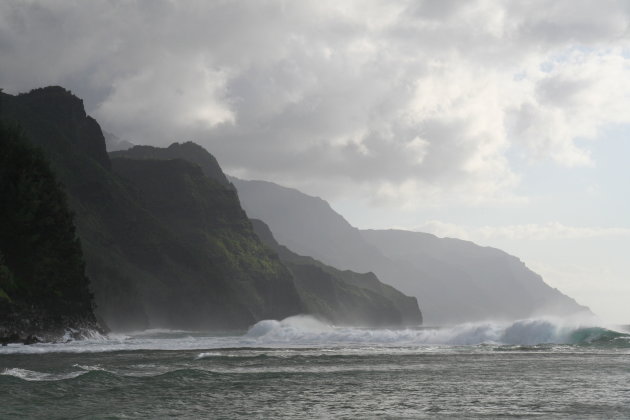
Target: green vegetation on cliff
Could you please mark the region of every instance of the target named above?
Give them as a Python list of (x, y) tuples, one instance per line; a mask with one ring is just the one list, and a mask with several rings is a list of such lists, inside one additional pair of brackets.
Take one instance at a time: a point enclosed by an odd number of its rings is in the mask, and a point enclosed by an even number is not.
[(268, 226), (262, 221), (253, 219), (252, 223), (256, 232), (263, 242), (277, 253), (282, 261), (293, 274), (297, 289), (304, 303), (307, 313), (326, 319), (336, 324), (371, 326), (387, 326), (418, 325), (422, 324), (422, 315), (418, 307), (416, 298), (407, 296), (392, 287), (382, 283), (373, 273), (358, 273), (348, 270), (343, 271), (324, 264), (310, 257), (298, 255), (282, 245), (278, 244)]
[[(341, 271), (308, 257), (297, 255), (285, 247), (277, 244), (271, 232), (260, 220), (251, 220), (252, 224), (257, 235), (268, 248), (267, 252), (273, 263), (273, 270), (285, 273), (289, 270), (302, 303), (304, 312), (327, 320), (336, 324), (372, 326), (388, 326), (417, 325), (422, 323), (422, 316), (415, 298), (406, 296), (390, 286), (381, 283), (373, 273), (360, 274), (350, 271)], [(152, 166), (183, 165), (181, 158), (197, 165), (208, 178), (206, 182), (229, 187), (229, 194), (238, 199), (232, 185), (226, 178), (214, 157), (199, 145), (189, 142), (183, 144), (175, 143), (166, 148), (147, 146), (135, 146), (127, 150), (110, 153), (111, 157), (141, 159), (146, 163), (135, 163), (127, 165), (134, 171), (134, 177), (126, 169), (120, 173), (131, 179), (146, 193), (158, 188), (162, 193), (149, 195), (160, 202), (152, 202), (153, 208), (170, 207), (164, 197), (176, 197), (177, 203), (185, 203), (186, 213), (180, 216), (185, 221), (198, 219), (192, 210), (193, 203), (184, 200), (192, 194), (186, 192), (191, 182), (173, 184), (173, 177), (160, 177), (167, 185), (156, 185), (155, 179), (160, 175), (152, 170)], [(124, 163), (124, 159), (112, 159), (114, 171), (121, 171), (120, 165)], [(239, 213), (246, 217), (239, 203), (238, 208), (226, 209), (226, 213)], [(208, 222), (199, 221), (194, 224), (196, 230)], [(182, 212), (182, 208), (170, 208), (169, 213)], [(242, 253), (237, 251), (240, 260), (252, 252)], [(166, 160), (159, 165), (155, 159)], [(212, 219), (220, 218), (220, 214), (214, 214)], [(178, 231), (184, 231), (184, 226), (179, 226)], [(280, 257), (281, 265), (276, 259)]]
[(92, 296), (89, 290), (81, 246), (76, 236), (72, 215), (68, 207), (65, 195), (42, 152), (30, 144), (18, 127), (0, 123), (0, 331), (0, 336), (8, 334), (38, 334), (49, 330), (82, 325), (95, 327)]
[[(179, 248), (176, 252), (168, 252), (169, 260), (151, 261), (149, 265), (160, 269), (155, 271), (158, 281), (143, 293), (154, 297), (162, 311), (172, 310), (169, 317), (173, 319), (187, 317), (186, 325), (203, 326), (202, 320), (214, 319), (222, 321), (233, 318), (236, 326), (247, 326), (261, 319), (280, 318), (301, 312), (302, 308), (290, 274), (274, 254), (265, 248), (253, 231), (250, 222), (241, 208), (235, 191), (205, 176), (198, 166), (183, 160), (140, 160), (119, 158), (111, 160), (114, 172), (130, 182), (138, 191), (143, 206), (166, 231)], [(199, 321), (193, 318), (203, 314)]]
[[(209, 181), (196, 166), (184, 161), (172, 162), (118, 160), (113, 171), (100, 126), (84, 112), (82, 101), (63, 88), (50, 87), (15, 96), (2, 94), (2, 119), (19, 121), (33, 143), (41, 147), (67, 192), (70, 206), (76, 216), (77, 231), (83, 247), (87, 271), (97, 303), (97, 312), (112, 329), (173, 328), (244, 328), (264, 318), (282, 318), (301, 312), (302, 307), (290, 274), (269, 251), (264, 248), (254, 233), (232, 186)], [(10, 298), (12, 292), (3, 287)]]
[[(61, 87), (50, 87), (15, 96), (2, 94), (2, 119), (17, 121), (22, 125), (31, 143), (41, 148), (68, 196), (68, 204), (74, 213), (77, 231), (85, 257), (85, 266), (96, 301), (98, 315), (114, 330), (153, 328), (181, 328), (188, 329), (245, 328), (262, 319), (280, 319), (306, 311), (339, 324), (393, 326), (421, 323), (421, 317), (416, 301), (381, 283), (374, 275), (343, 272), (306, 257), (300, 257), (281, 247), (267, 246), (261, 241), (240, 204), (236, 190), (223, 173), (215, 158), (203, 148), (193, 143), (174, 144), (164, 149), (144, 145), (107, 156), (103, 135), (98, 124), (86, 114), (81, 100)], [(15, 285), (19, 272), (0, 260), (0, 302), (9, 302), (18, 296)], [(36, 284), (29, 290), (38, 300), (57, 295), (55, 291), (65, 285), (51, 278), (52, 295)], [(47, 227), (37, 224), (51, 222), (35, 213), (32, 234), (42, 233)], [(85, 288), (72, 291), (79, 294), (89, 292)], [(61, 223), (54, 228), (65, 229)], [(29, 247), (22, 250), (28, 256)]]

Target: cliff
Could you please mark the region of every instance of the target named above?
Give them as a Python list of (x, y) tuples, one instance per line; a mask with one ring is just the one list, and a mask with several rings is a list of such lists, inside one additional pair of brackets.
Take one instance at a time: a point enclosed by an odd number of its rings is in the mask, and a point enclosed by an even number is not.
[(361, 234), (371, 244), (377, 247), (387, 258), (411, 265), (423, 280), (416, 284), (400, 279), (395, 279), (407, 289), (430, 297), (425, 304), (425, 310), (439, 315), (445, 307), (457, 308), (448, 319), (450, 323), (488, 319), (513, 319), (544, 315), (565, 316), (582, 312), (589, 313), (588, 309), (544, 282), (541, 276), (529, 269), (521, 260), (496, 248), (479, 246), (471, 242), (449, 238), (440, 238), (427, 233), (398, 230), (362, 230)]
[(310, 196), (293, 189), (262, 181), (246, 181), (230, 178), (238, 191), (242, 205), (250, 217), (258, 218), (267, 223), (279, 242), (300, 254), (309, 255), (336, 268), (375, 273), (379, 279), (406, 294), (417, 298), (426, 324), (438, 325), (495, 319), (511, 320), (540, 315), (567, 315), (589, 311), (572, 299), (546, 284), (540, 276), (530, 270), (517, 258), (496, 249), (482, 247), (469, 242), (438, 238), (427, 234), (399, 231), (361, 231), (352, 226), (322, 199)]
[(30, 144), (18, 127), (0, 124), (0, 342), (32, 342), (39, 339), (60, 339), (69, 328), (80, 334), (82, 330), (101, 330), (93, 314), (93, 301), (88, 285), (81, 246), (75, 234), (75, 228), (65, 195), (42, 152)]
[(279, 319), (301, 312), (302, 308), (290, 274), (273, 253), (265, 248), (253, 231), (250, 222), (241, 208), (235, 191), (205, 176), (198, 166), (183, 160), (138, 160), (119, 158), (112, 160), (113, 171), (130, 182), (138, 189), (143, 206), (171, 238), (171, 243), (162, 243), (161, 259), (151, 255), (137, 258), (145, 268), (153, 273), (156, 281), (139, 286), (151, 319), (158, 320), (160, 325), (170, 324), (188, 328), (246, 327), (261, 319)]
[(277, 253), (282, 261), (293, 274), (297, 289), (304, 303), (307, 313), (320, 317), (338, 325), (354, 325), (378, 327), (386, 327), (422, 324), (422, 317), (416, 298), (406, 296), (394, 288), (384, 284), (372, 273), (361, 274), (347, 270), (343, 271), (324, 264), (310, 257), (298, 255), (276, 241), (269, 227), (262, 221), (253, 219), (252, 223), (256, 232), (263, 242)]
[[(422, 323), (422, 317), (416, 299), (404, 295), (395, 289), (380, 282), (373, 273), (362, 274), (339, 270), (308, 257), (301, 256), (276, 242), (270, 230), (260, 221), (252, 220), (253, 227), (263, 243), (274, 251), (272, 255), (278, 254), (284, 266), (288, 268), (292, 275), (305, 312), (312, 314), (336, 324), (372, 326), (388, 326), (417, 325)], [(181, 144), (175, 143), (166, 148), (159, 148), (151, 146), (136, 146), (128, 150), (109, 153), (113, 158), (114, 170), (119, 172), (118, 161), (122, 158), (143, 159), (143, 172), (159, 158), (174, 166), (181, 158), (197, 165), (204, 174), (218, 185), (224, 186), (236, 196), (236, 192), (221, 170), (215, 158), (202, 147), (191, 142)], [(152, 195), (158, 199), (162, 197), (179, 197), (178, 191), (182, 191), (187, 187), (183, 185)], [(133, 177), (135, 183), (144, 191), (153, 188), (163, 188), (163, 186), (156, 186), (151, 177), (147, 177), (146, 182), (142, 183)], [(288, 218), (294, 211), (300, 215), (300, 209), (284, 208)], [(194, 219), (193, 215), (185, 215), (184, 220)], [(331, 241), (329, 246), (334, 247), (336, 242)], [(125, 177), (132, 179), (126, 171)], [(239, 208), (232, 211), (243, 211)]]
[(85, 113), (81, 100), (60, 87), (50, 87), (15, 96), (2, 94), (2, 119), (17, 121), (22, 125), (31, 142), (41, 147), (68, 195), (68, 204), (73, 212), (97, 306), (96, 311), (112, 329), (175, 328), (195, 329), (244, 328), (264, 318), (281, 318), (302, 312), (302, 307), (289, 272), (260, 242), (241, 208), (234, 190), (230, 185), (210, 180), (195, 166), (183, 161), (166, 162), (135, 160), (116, 160), (113, 171), (99, 124)]
[(166, 148), (161, 148), (150, 146), (138, 145), (125, 150), (115, 151), (110, 153), (111, 158), (122, 157), (137, 159), (146, 159), (157, 160), (180, 159), (185, 160), (199, 166), (204, 174), (209, 178), (224, 186), (233, 188), (220, 167), (218, 162), (214, 156), (201, 146), (189, 141), (184, 143), (174, 143)]

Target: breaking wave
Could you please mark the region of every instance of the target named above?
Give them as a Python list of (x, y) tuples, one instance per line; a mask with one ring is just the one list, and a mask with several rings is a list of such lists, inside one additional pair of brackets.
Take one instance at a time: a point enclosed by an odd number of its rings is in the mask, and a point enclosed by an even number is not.
[(494, 322), (472, 323), (440, 328), (423, 327), (403, 329), (379, 329), (333, 326), (309, 316), (296, 316), (280, 320), (263, 320), (252, 326), (245, 334), (236, 332), (232, 335), (164, 330), (154, 330), (126, 335), (112, 334), (105, 336), (98, 335), (82, 340), (71, 340), (54, 343), (40, 343), (31, 345), (13, 344), (0, 348), (0, 354), (89, 353), (152, 350), (164, 351), (185, 350), (199, 350), (198, 358), (229, 357), (224, 354), (215, 354), (216, 350), (237, 349), (285, 348), (326, 347), (365, 348), (370, 346), (381, 347), (472, 346), (486, 344), (514, 346), (534, 346), (549, 344), (619, 348), (630, 349), (630, 335), (627, 331), (604, 328), (593, 323), (551, 319), (527, 319), (508, 323)]
[(313, 344), (360, 343), (410, 345), (472, 345), (487, 344), (510, 345), (564, 344), (581, 345), (618, 345), (623, 347), (630, 346), (630, 335), (601, 327), (572, 324), (550, 319), (529, 319), (506, 323), (489, 322), (464, 324), (446, 328), (424, 328), (395, 330), (385, 329), (369, 329), (346, 327), (334, 327), (307, 316), (295, 316), (281, 321), (269, 320), (258, 322), (247, 332), (246, 337), (254, 339), (258, 342), (270, 345), (277, 344)]
[(64, 373), (49, 373), (39, 372), (31, 370), (18, 368), (9, 368), (11, 369), (6, 369), (0, 373), (0, 375), (11, 376), (28, 381), (55, 381), (75, 378), (84, 374), (88, 371), (76, 371)]

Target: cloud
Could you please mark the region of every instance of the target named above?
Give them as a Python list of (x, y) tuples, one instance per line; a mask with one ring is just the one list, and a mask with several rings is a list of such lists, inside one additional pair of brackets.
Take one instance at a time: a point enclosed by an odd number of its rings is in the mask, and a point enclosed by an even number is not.
[(3, 58), (0, 86), (12, 93), (47, 84), (63, 84), (84, 98), (89, 111), (110, 131), (139, 143), (164, 145), (177, 140), (195, 140), (216, 154), (225, 169), (242, 177), (270, 179), (330, 198), (337, 195), (368, 197), (374, 203), (414, 208), (430, 202), (466, 204), (518, 199), (513, 192), (521, 178), (509, 159), (514, 150), (532, 160), (548, 159), (565, 166), (593, 165), (586, 139), (596, 140), (601, 130), (611, 124), (630, 123), (628, 108), (630, 89), (628, 42), (629, 8), (626, 2), (555, 1), (512, 2), (506, 1), (353, 1), (179, 2), (167, 0), (127, 2), (9, 1), (0, 4), (0, 52)]
[(489, 240), (501, 239), (516, 240), (529, 240), (540, 241), (554, 239), (582, 239), (605, 238), (630, 238), (630, 228), (614, 227), (581, 227), (567, 226), (557, 222), (542, 224), (531, 224), (496, 226), (488, 226), (476, 227), (464, 226), (436, 220), (432, 220), (413, 230), (429, 232), (441, 237), (450, 237), (468, 240), (487, 242)]

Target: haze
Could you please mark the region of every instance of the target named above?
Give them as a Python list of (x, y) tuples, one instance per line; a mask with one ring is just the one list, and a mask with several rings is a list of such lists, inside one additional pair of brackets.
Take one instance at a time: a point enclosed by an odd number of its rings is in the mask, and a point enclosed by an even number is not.
[(174, 141), (194, 140), (214, 154), (228, 173), (246, 179), (265, 179), (323, 197), (355, 226), (362, 228), (404, 228), (471, 240), (515, 254), (547, 281), (612, 323), (628, 323), (630, 223), (630, 178), (628, 133), (630, 128), (630, 4), (622, 1), (433, 1), (260, 2), (92, 1), (7, 1), (0, 3), (0, 87), (12, 94), (51, 84), (63, 85), (85, 100), (86, 109), (108, 131), (134, 143), (164, 146)]

